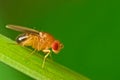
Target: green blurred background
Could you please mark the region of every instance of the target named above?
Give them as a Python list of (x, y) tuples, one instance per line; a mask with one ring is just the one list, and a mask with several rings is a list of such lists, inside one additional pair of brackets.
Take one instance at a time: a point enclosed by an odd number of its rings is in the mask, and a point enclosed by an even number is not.
[[(13, 24), (30, 27), (34, 29), (47, 32), (52, 34), (63, 43), (65, 47), (64, 48), (58, 55), (53, 55), (53, 60), (79, 73), (84, 75), (89, 78), (93, 80), (120, 80), (116, 78), (119, 76), (119, 70), (120, 64), (119, 55), (120, 57), (119, 45), (120, 37), (119, 39), (120, 31), (120, 14), (118, 4), (119, 6), (119, 2), (115, 1), (99, 0), (0, 0), (0, 33), (14, 40), (15, 38), (19, 33), (19, 32), (14, 31), (6, 29), (5, 26), (7, 24)], [(34, 80), (28, 76), (17, 71), (2, 63), (0, 63), (0, 80)]]

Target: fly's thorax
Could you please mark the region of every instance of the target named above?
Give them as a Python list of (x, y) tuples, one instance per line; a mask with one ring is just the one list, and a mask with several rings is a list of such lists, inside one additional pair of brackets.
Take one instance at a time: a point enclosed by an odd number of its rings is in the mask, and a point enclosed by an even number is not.
[[(49, 34), (45, 32), (39, 32), (39, 34), (38, 39), (37, 37), (35, 44), (37, 42), (36, 46), (32, 46), (38, 50), (38, 51), (47, 49), (51, 48), (51, 44), (52, 44), (54, 40), (53, 36), (52, 36)], [(35, 38), (35, 37), (34, 36), (34, 38)]]
[[(39, 34), (41, 38), (41, 46), (43, 49), (47, 49), (52, 48), (52, 51), (57, 54), (57, 52), (58, 54), (63, 47), (63, 45), (64, 44), (60, 43), (60, 41), (53, 39), (55, 38), (51, 35), (52, 34), (41, 32)], [(42, 43), (42, 41), (43, 41), (43, 42)]]
[(51, 45), (53, 43), (54, 39), (54, 37), (48, 33), (42, 32), (39, 33), (40, 42), (46, 44), (47, 46), (47, 44)]

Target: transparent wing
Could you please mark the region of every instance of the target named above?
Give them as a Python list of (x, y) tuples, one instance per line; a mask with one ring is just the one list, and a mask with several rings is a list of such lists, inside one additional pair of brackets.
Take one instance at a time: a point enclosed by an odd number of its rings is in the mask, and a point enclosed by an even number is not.
[(39, 31), (25, 27), (20, 26), (16, 25), (6, 25), (6, 29), (7, 28), (21, 32), (30, 33), (35, 33), (39, 34)]

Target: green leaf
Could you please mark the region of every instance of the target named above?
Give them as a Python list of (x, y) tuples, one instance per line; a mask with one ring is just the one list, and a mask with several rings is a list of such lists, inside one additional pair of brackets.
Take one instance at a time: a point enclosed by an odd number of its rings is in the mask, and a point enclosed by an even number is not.
[(1, 61), (6, 64), (16, 69), (17, 70), (21, 71), (22, 73), (26, 74), (31, 77), (38, 80), (89, 80), (89, 79), (69, 69), (49, 59), (47, 59), (45, 64), (44, 68), (42, 68), (43, 56), (39, 55), (41, 54), (36, 53), (32, 55), (28, 58), (25, 58), (25, 56), (28, 56), (32, 51), (32, 50), (25, 47), (21, 47), (21, 46), (15, 44), (15, 42), (8, 38), (0, 34), (0, 61)]

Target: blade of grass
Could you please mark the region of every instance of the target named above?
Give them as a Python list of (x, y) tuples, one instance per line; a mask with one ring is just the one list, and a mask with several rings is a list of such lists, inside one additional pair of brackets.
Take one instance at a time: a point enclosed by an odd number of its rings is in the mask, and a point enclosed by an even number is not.
[(89, 79), (69, 69), (49, 59), (46, 60), (45, 67), (43, 68), (41, 67), (43, 59), (44, 58), (40, 55), (32, 55), (30, 58), (26, 59), (25, 60), (25, 56), (29, 55), (29, 54), (33, 51), (27, 48), (23, 47), (22, 47), (18, 45), (12, 45), (16, 43), (15, 42), (8, 38), (0, 34), (0, 61), (1, 61), (10, 66), (33, 78), (39, 80), (89, 80)]

